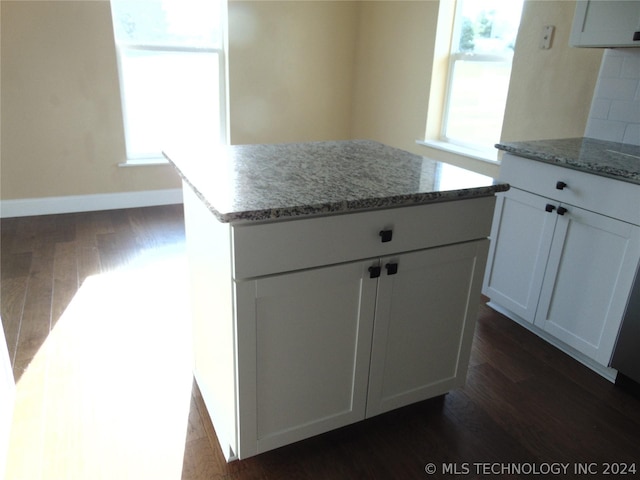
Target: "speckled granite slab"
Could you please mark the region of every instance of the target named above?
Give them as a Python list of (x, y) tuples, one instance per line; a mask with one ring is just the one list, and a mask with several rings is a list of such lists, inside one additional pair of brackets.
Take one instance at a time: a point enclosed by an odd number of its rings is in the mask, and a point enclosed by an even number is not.
[(205, 148), (185, 145), (166, 151), (165, 155), (176, 168), (183, 179), (198, 195), (221, 222), (262, 221), (309, 215), (346, 213), (352, 211), (387, 208), (492, 195), (496, 192), (508, 190), (509, 186), (482, 175), (371, 141), (337, 141), (290, 144), (244, 145)]
[(565, 139), (513, 142), (497, 144), (495, 148), (523, 157), (612, 178), (623, 181), (640, 184), (640, 146), (630, 145), (587, 138), (570, 138)]

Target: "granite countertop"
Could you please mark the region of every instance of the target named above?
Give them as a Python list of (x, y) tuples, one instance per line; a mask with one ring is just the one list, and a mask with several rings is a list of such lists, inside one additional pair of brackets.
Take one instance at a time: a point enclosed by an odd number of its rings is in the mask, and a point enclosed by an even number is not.
[(499, 149), (526, 158), (612, 178), (623, 181), (640, 184), (640, 146), (631, 145), (588, 138), (570, 138), (562, 139), (500, 143), (495, 146)]
[(165, 151), (165, 155), (176, 168), (183, 179), (221, 222), (262, 221), (312, 215), (338, 214), (354, 211), (396, 207), (492, 195), (496, 192), (508, 190), (509, 185), (479, 174), (368, 140), (202, 147), (194, 145), (184, 145)]

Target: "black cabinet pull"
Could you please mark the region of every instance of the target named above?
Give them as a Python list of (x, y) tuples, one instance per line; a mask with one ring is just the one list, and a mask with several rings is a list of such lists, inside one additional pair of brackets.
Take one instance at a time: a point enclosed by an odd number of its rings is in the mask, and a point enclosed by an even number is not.
[(385, 267), (387, 271), (387, 275), (393, 275), (397, 273), (398, 269), (398, 263), (387, 263), (385, 266)]
[(392, 230), (382, 230), (379, 233), (380, 238), (381, 236), (381, 242), (386, 243), (386, 242), (390, 242), (392, 239)]
[(640, 31), (635, 31), (633, 35), (633, 41), (640, 41)]
[(558, 207), (557, 212), (558, 215), (564, 215), (568, 210), (566, 208), (562, 207)]
[(565, 182), (561, 181), (558, 181), (556, 184), (556, 189), (561, 190), (562, 190), (568, 186)]
[(546, 212), (552, 212), (557, 208), (554, 205), (550, 204), (546, 204), (545, 209)]
[(381, 267), (379, 266), (372, 266), (368, 268), (368, 270), (370, 274), (370, 278), (377, 278), (380, 276), (381, 272)]

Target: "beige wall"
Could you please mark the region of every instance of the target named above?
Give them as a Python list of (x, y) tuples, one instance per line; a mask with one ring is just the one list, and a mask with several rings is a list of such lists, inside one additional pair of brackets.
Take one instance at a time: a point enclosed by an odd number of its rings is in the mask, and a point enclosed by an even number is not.
[(435, 36), (438, 11), (438, 1), (372, 1), (361, 3), (361, 12), (358, 25), (358, 44), (356, 68), (356, 86), (354, 100), (354, 136), (358, 138), (368, 138), (416, 152), (415, 140), (424, 138)]
[[(426, 125), (439, 3), (433, 0), (402, 0), (339, 2), (275, 2), (274, 1), (231, 2), (230, 33), (231, 134), (233, 143), (314, 140), (329, 138), (368, 138), (494, 176), (500, 172), (498, 166), (418, 145), (415, 140), (424, 138)], [(526, 0), (514, 63), (501, 140), (506, 141), (583, 136), (603, 51), (599, 49), (578, 49), (569, 47), (568, 42), (575, 2), (570, 0)], [(542, 26), (550, 24), (556, 27), (552, 50), (539, 50), (538, 45)], [(314, 66), (320, 66), (322, 82), (312, 74)], [(331, 49), (340, 53), (331, 69)], [(271, 114), (273, 121), (265, 121)]]
[[(108, 1), (1, 1), (2, 86), (1, 199), (13, 199), (152, 190), (180, 187), (179, 180), (171, 166), (118, 167), (125, 158), (124, 142), (115, 55)], [(276, 1), (232, 2), (230, 6), (230, 115), (232, 143), (266, 143), (350, 138), (354, 73), (357, 2), (314, 2)]]
[(1, 171), (1, 199), (32, 198), (175, 188), (181, 186), (177, 176), (170, 166), (128, 168), (117, 167), (125, 158), (123, 132), (117, 72), (109, 5), (108, 1), (11, 1), (1, 0), (1, 14)]
[(229, 75), (231, 144), (309, 141), (350, 138), (351, 122), (351, 106), (353, 94), (357, 7), (356, 2), (320, 1), (232, 1), (229, 5)]
[[(368, 138), (495, 175), (496, 167), (415, 145), (416, 140), (424, 137), (438, 9), (438, 1), (232, 1), (230, 5), (230, 119), (232, 143), (282, 142), (350, 138)], [(126, 168), (116, 166), (124, 159), (124, 141), (108, 1), (1, 1), (2, 90), (1, 198), (8, 199), (151, 190), (179, 187), (178, 179), (170, 166)], [(602, 51), (569, 48), (567, 41), (575, 2), (564, 0), (527, 0), (515, 59), (502, 139), (515, 140), (583, 135)], [(553, 49), (545, 52), (537, 48), (539, 32), (545, 23), (557, 26)]]
[[(354, 129), (356, 136), (375, 138), (394, 146), (495, 176), (500, 172), (498, 166), (414, 144), (416, 139), (424, 138), (435, 38), (435, 24), (439, 2), (427, 1), (408, 1), (366, 2), (361, 13)], [(510, 141), (581, 136), (584, 132), (602, 55), (602, 49), (579, 49), (569, 47), (568, 42), (575, 2), (570, 0), (526, 0), (516, 49), (501, 141)], [(553, 49), (541, 51), (538, 46), (542, 26), (551, 24), (556, 27)]]
[[(502, 141), (531, 140), (583, 136), (604, 50), (600, 49), (572, 48), (568, 44), (575, 2), (563, 0), (526, 0), (524, 7), (522, 21), (517, 40), (517, 45), (513, 63), (511, 80), (502, 133)], [(541, 50), (538, 46), (543, 25), (556, 25), (552, 48), (548, 50)]]

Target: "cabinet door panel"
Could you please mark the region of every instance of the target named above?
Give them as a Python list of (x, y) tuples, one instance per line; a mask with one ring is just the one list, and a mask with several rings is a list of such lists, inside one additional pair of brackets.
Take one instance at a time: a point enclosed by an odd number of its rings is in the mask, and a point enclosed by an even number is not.
[(485, 275), (483, 292), (492, 300), (530, 322), (534, 321), (547, 258), (551, 244), (557, 215), (544, 210), (547, 204), (558, 205), (551, 200), (516, 189), (513, 189), (498, 197), (491, 235), (491, 245), (487, 269)]
[(535, 324), (577, 350), (604, 365), (608, 365), (637, 265), (637, 259), (640, 254), (640, 227), (639, 227), (567, 205), (568, 213), (559, 218), (550, 254)]
[(467, 243), (415, 252), (385, 259), (383, 263), (398, 263), (398, 272), (393, 275), (383, 274), (380, 278), (376, 311), (367, 407), (367, 417), (444, 393), (464, 382), (466, 374), (488, 244), (487, 240)]
[(258, 452), (296, 441), (364, 418), (376, 288), (377, 280), (369, 278), (367, 269), (374, 262), (359, 262), (263, 278), (252, 282), (255, 286), (254, 306), (256, 315), (256, 370), (257, 448)]

